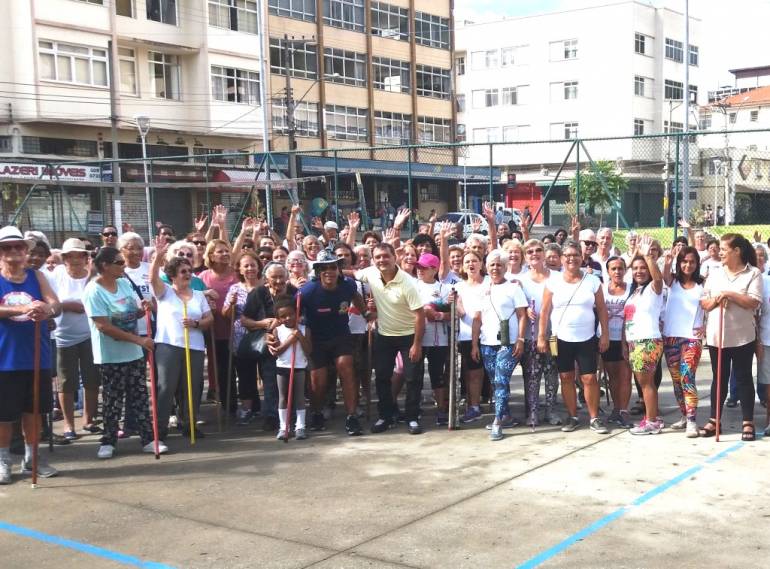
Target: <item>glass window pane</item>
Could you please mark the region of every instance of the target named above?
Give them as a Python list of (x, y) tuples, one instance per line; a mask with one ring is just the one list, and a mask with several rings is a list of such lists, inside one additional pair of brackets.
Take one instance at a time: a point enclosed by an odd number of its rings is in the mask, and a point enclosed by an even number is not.
[(54, 59), (54, 56), (51, 54), (40, 53), (40, 75), (42, 79), (56, 79)]
[(66, 56), (57, 56), (57, 79), (61, 81), (72, 81), (73, 76), (71, 66), (71, 61), (70, 57)]
[(75, 60), (75, 81), (79, 83), (90, 83), (90, 75), (89, 64), (88, 60), (77, 58)]
[(135, 66), (133, 61), (121, 60), (119, 65), (120, 73), (120, 88), (122, 92), (134, 94), (136, 93), (136, 75)]
[(95, 85), (106, 86), (108, 85), (107, 70), (107, 66), (106, 62), (102, 61), (94, 61), (92, 65), (93, 71), (93, 82)]

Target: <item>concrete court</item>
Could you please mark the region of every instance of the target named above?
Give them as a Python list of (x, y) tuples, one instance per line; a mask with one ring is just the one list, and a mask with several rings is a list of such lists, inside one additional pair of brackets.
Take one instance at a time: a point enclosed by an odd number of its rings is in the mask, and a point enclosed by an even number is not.
[[(503, 441), (490, 443), (482, 421), (453, 434), (431, 427), (432, 409), (426, 413), (427, 433), (410, 437), (403, 426), (386, 434), (347, 438), (338, 418), (327, 431), (308, 440), (283, 444), (255, 427), (237, 428), (219, 436), (213, 421), (205, 428), (210, 434), (192, 448), (179, 435), (168, 439), (173, 453), (158, 460), (140, 453), (136, 438), (121, 442), (114, 460), (96, 461), (96, 436), (85, 437), (71, 446), (56, 448), (52, 462), (63, 471), (61, 477), (40, 481), (37, 490), (16, 475), (13, 486), (0, 487), (0, 566), (4, 568), (163, 567), (196, 568), (513, 568), (535, 558), (527, 567), (770, 567), (766, 534), (770, 519), (765, 483), (770, 465), (770, 441), (738, 443), (739, 410), (727, 409), (724, 421), (726, 433), (718, 445), (713, 438), (689, 440), (668, 429), (660, 436), (636, 437), (617, 429), (608, 436), (595, 435), (585, 428), (567, 435), (552, 427), (511, 430)], [(14, 534), (16, 526), (75, 541), (77, 549)], [(667, 422), (678, 418), (668, 376), (664, 374), (662, 406)], [(702, 417), (707, 414), (708, 362), (702, 362), (699, 370)], [(516, 409), (521, 410), (521, 379), (514, 375)], [(764, 426), (764, 408), (757, 405), (757, 424)], [(94, 554), (82, 551), (84, 544), (105, 549)]]

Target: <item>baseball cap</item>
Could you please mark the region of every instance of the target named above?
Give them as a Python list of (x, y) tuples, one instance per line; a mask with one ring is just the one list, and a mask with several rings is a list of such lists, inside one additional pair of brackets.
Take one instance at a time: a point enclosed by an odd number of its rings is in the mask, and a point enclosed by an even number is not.
[(428, 268), (438, 269), (440, 265), (440, 261), (438, 257), (432, 254), (428, 253), (423, 253), (417, 261), (417, 266)]
[(596, 235), (594, 231), (590, 229), (582, 229), (579, 234), (579, 241), (583, 242), (584, 241), (593, 242), (597, 241)]
[(331, 229), (338, 230), (338, 226), (336, 222), (332, 221), (327, 221), (324, 225), (324, 229)]

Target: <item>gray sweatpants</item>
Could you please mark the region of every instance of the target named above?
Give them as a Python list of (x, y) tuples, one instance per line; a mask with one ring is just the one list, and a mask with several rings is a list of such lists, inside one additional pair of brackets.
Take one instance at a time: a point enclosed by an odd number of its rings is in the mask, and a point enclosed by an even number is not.
[[(187, 377), (185, 357), (185, 349), (158, 342), (155, 346), (155, 360), (157, 368), (157, 394), (159, 438), (164, 441), (168, 433), (168, 422), (173, 401), (178, 387), (181, 386), (180, 394), (183, 394), (181, 403), (179, 419), (180, 425), (189, 425), (189, 415), (187, 385)], [(190, 350), (193, 408), (194, 416), (197, 420), (200, 403), (200, 397), (203, 381), (204, 351)]]

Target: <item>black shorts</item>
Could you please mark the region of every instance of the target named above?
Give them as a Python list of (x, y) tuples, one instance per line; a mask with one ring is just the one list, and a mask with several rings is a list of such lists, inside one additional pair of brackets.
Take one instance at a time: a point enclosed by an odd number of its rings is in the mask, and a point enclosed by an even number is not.
[(582, 342), (569, 342), (558, 339), (558, 354), (556, 357), (557, 368), (559, 373), (567, 373), (575, 370), (575, 364), (577, 363), (580, 375), (594, 374), (597, 370), (597, 361), (598, 341), (596, 337), (590, 339)]
[(483, 369), (483, 362), (480, 358), (477, 363), (471, 356), (472, 341), (460, 341), (458, 344), (459, 349), (462, 359), (462, 364), (468, 371), (472, 371), (480, 369)]
[(623, 361), (622, 341), (610, 341), (609, 346), (606, 352), (601, 353), (602, 360), (609, 363), (614, 362)]
[[(33, 370), (25, 370), (23, 371), (0, 371), (0, 422), (13, 422), (21, 418), (22, 413), (33, 413)], [(52, 411), (52, 382), (50, 370), (40, 370), (40, 414), (46, 414)]]
[(334, 366), (338, 357), (347, 355), (352, 356), (353, 352), (353, 340), (352, 335), (345, 335), (329, 340), (317, 341), (311, 337), (312, 341), (312, 351), (310, 356), (309, 369), (313, 370), (327, 367)]

